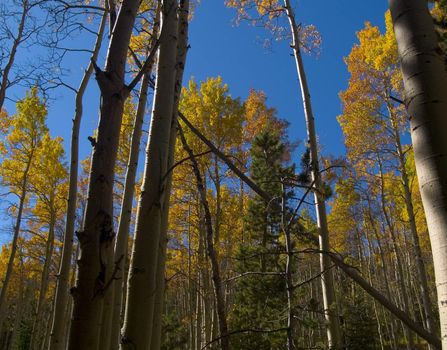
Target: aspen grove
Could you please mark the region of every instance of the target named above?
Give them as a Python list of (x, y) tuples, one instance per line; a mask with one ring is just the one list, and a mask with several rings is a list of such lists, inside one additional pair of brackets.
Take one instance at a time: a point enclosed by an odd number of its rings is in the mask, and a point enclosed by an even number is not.
[(447, 350), (447, 0), (378, 0), (373, 2), (301, 0), (1, 0), (0, 9), (0, 350), (298, 350), (303, 349), (360, 350)]

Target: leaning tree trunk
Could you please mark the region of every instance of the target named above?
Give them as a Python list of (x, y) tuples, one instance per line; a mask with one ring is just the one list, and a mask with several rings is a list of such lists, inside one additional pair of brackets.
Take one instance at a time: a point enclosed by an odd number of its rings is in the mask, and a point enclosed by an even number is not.
[[(89, 81), (94, 69), (92, 62), (90, 62), (85, 72), (75, 97), (75, 114), (73, 120), (71, 143), (68, 198), (64, 240), (63, 248), (56, 289), (53, 323), (51, 332), (49, 350), (60, 350), (64, 349), (65, 341), (65, 330), (68, 300), (68, 293), (73, 247), (73, 238), (76, 216), (76, 202), (78, 181), (79, 151), (79, 133), (83, 109), (83, 97)], [(107, 17), (106, 11), (102, 17), (92, 55), (91, 60), (96, 61), (98, 56), (103, 38)]]
[(101, 93), (101, 106), (97, 140), (92, 140), (93, 151), (88, 194), (83, 231), (78, 232), (81, 255), (78, 261), (78, 273), (76, 285), (72, 290), (73, 300), (73, 309), (68, 350), (82, 350), (97, 349), (99, 338), (99, 327), (101, 318), (103, 297), (110, 282), (105, 279), (108, 273), (107, 268), (109, 264), (107, 257), (114, 238), (112, 201), (115, 163), (118, 146), (124, 103), (129, 93), (129, 87), (124, 84), (125, 68), (127, 53), (134, 22), (140, 2), (139, 0), (124, 0), (113, 30), (107, 57), (105, 72), (101, 71), (95, 64), (96, 76)]
[(122, 332), (121, 349), (146, 349), (150, 347), (156, 287), (156, 269), (161, 232), (164, 198), (170, 194), (166, 192), (166, 175), (168, 162), (169, 142), (173, 108), (176, 67), (177, 43), (177, 33), (176, 0), (162, 0), (162, 30), (157, 71), (157, 77), (149, 138), (146, 151), (146, 160), (142, 190), (139, 201), (134, 243), (129, 272), (125, 318)]
[(151, 344), (151, 350), (159, 350), (161, 346), (161, 334), (162, 318), (165, 284), (165, 273), (166, 251), (169, 210), (169, 204), (172, 182), (172, 176), (174, 161), (176, 140), (177, 138), (177, 116), (182, 86), (183, 76), (188, 48), (188, 28), (189, 6), (189, 0), (180, 0), (178, 20), (177, 67), (175, 82), (175, 86), (173, 110), (170, 133), (168, 161), (166, 180), (166, 191), (168, 194), (164, 199), (161, 231), (159, 249), (156, 276), (156, 292), (153, 319), (153, 324)]
[(432, 19), (425, 0), (390, 0), (390, 8), (394, 26), (394, 30), (398, 46), (405, 89), (407, 110), (410, 117), (411, 134), (420, 189), (428, 226), (433, 256), (440, 318), (441, 334), (443, 348), (447, 348), (447, 139), (444, 134), (447, 129), (447, 120), (446, 116), (447, 106), (447, 75), (442, 55), (438, 47)]
[(206, 195), (206, 192), (198, 164), (192, 150), (188, 145), (183, 133), (181, 129), (179, 129), (179, 133), (183, 146), (191, 161), (201, 202), (204, 212), (204, 221), (206, 229), (206, 250), (211, 263), (212, 277), (215, 299), (218, 322), (219, 332), (220, 346), (222, 350), (229, 350), (230, 348), (224, 298), (224, 293), (217, 254), (214, 247), (214, 237), (211, 215)]
[[(317, 223), (319, 231), (319, 240), (320, 250), (326, 252), (330, 250), (329, 236), (326, 211), (325, 200), (322, 194), (322, 182), (319, 165), (316, 134), (308, 84), (301, 54), (300, 41), (298, 29), (293, 11), (291, 5), (290, 0), (284, 0), (285, 8), (289, 21), (293, 40), (292, 47), (294, 51), (297, 69), (301, 90), (304, 108), (308, 139), (308, 143), (310, 150), (311, 174), (314, 185), (314, 196), (316, 204), (316, 209)], [(329, 347), (337, 349), (342, 347), (342, 334), (335, 301), (335, 296), (333, 274), (329, 257), (325, 254), (320, 254), (320, 266), (322, 274), (321, 278), (325, 318), (328, 322), (327, 335)]]

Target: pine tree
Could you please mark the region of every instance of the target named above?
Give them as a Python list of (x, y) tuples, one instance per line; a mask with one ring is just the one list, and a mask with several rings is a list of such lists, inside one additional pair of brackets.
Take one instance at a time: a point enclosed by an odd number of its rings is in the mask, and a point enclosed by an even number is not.
[[(258, 195), (249, 200), (245, 226), (248, 238), (239, 248), (236, 270), (241, 276), (235, 284), (235, 307), (230, 321), (233, 331), (244, 330), (248, 331), (232, 338), (233, 347), (239, 349), (270, 349), (283, 347), (285, 342), (285, 332), (279, 330), (284, 326), (282, 314), (286, 303), (286, 286), (279, 252), (283, 250), (279, 241), (280, 229), (280, 213), (276, 206), (269, 205)], [(281, 197), (281, 188), (280, 175), (286, 171), (285, 162), (287, 151), (286, 146), (281, 140), (279, 135), (267, 130), (255, 137), (252, 144), (251, 153), (252, 161), (250, 167), (252, 179), (265, 191), (273, 197)], [(258, 272), (255, 274), (247, 274), (247, 272)], [(278, 328), (278, 332), (269, 332)]]

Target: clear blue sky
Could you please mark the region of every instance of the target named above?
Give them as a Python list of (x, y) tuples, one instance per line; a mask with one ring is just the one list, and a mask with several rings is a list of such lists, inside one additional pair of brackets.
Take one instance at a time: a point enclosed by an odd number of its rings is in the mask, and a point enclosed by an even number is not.
[[(260, 89), (266, 92), (269, 105), (277, 108), (280, 117), (288, 120), (291, 124), (290, 131), (292, 139), (305, 140), (305, 127), (295, 65), (288, 42), (274, 43), (269, 52), (258, 42), (258, 37), (267, 35), (263, 28), (256, 28), (243, 21), (238, 27), (234, 23), (235, 10), (224, 7), (224, 0), (202, 0), (195, 12), (193, 20), (190, 25), (190, 46), (185, 74), (185, 84), (193, 75), (197, 81), (220, 75), (229, 86), (232, 96), (245, 98), (250, 88)], [(356, 39), (355, 34), (368, 21), (383, 27), (383, 17), (387, 7), (387, 0), (362, 1), (346, 0), (301, 0), (296, 2), (296, 14), (298, 22), (316, 25), (323, 39), (322, 50), (319, 57), (305, 56), (305, 62), (311, 93), (318, 135), (325, 152), (338, 155), (344, 152), (342, 135), (336, 119), (341, 107), (338, 93), (346, 87), (348, 76), (343, 57), (347, 55)], [(48, 123), (52, 134), (64, 137), (68, 152), (74, 101), (73, 92), (59, 89), (56, 93), (56, 99), (50, 102)], [(90, 154), (90, 145), (87, 138), (97, 126), (99, 96), (96, 82), (92, 78), (86, 95), (84, 120), (82, 125), (81, 144), (81, 158)], [(78, 85), (84, 68), (88, 60), (87, 56), (75, 55), (67, 62), (71, 73), (68, 82), (74, 86)], [(75, 43), (81, 47), (92, 38), (87, 36), (76, 39)], [(10, 102), (6, 106), (11, 113), (14, 109), (14, 105)], [(104, 49), (98, 64), (102, 64), (105, 53)], [(11, 91), (16, 97), (20, 97), (21, 92)]]
[[(266, 50), (257, 42), (257, 37), (264, 35), (266, 31), (261, 28), (252, 27), (247, 23), (242, 22), (238, 27), (233, 22), (235, 10), (225, 8), (221, 0), (203, 0), (197, 10), (191, 25), (191, 49), (189, 53), (185, 78), (192, 76), (197, 80), (202, 80), (209, 76), (221, 75), (234, 96), (246, 97), (250, 88), (260, 89), (266, 92), (269, 104), (277, 109), (281, 117), (291, 122), (290, 131), (292, 139), (305, 140), (306, 136), (302, 106), (294, 59), (288, 42), (274, 43), (271, 51)], [(314, 56), (305, 56), (305, 63), (311, 92), (318, 136), (325, 152), (338, 155), (344, 152), (342, 133), (335, 118), (342, 111), (338, 93), (346, 88), (348, 76), (343, 59), (350, 51), (356, 39), (356, 32), (364, 26), (366, 20), (383, 27), (384, 15), (387, 8), (387, 0), (362, 1), (346, 0), (302, 0), (296, 2), (296, 14), (298, 22), (316, 25), (321, 34), (323, 41), (321, 54), (318, 58)]]

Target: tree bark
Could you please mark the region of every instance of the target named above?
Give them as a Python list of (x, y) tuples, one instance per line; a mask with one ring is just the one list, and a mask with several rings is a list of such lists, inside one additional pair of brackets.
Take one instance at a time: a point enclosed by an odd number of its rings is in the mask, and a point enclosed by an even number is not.
[(403, 150), (399, 133), (391, 108), (388, 106), (389, 115), (394, 135), (396, 150), (399, 161), (400, 174), (404, 191), (404, 195), (407, 213), (409, 221), (411, 237), (414, 249), (415, 259), (420, 285), (420, 291), (424, 313), (423, 318), (425, 322), (427, 330), (431, 332), (435, 331), (434, 319), (429, 291), (427, 274), (420, 245), (419, 236), (416, 224), (410, 184), (406, 168), (406, 158)]
[(168, 162), (167, 168), (169, 173), (166, 176), (166, 195), (164, 199), (160, 240), (156, 276), (156, 293), (154, 309), (151, 346), (150, 350), (159, 350), (161, 346), (161, 334), (162, 318), (165, 284), (166, 249), (169, 213), (169, 203), (172, 184), (172, 167), (174, 163), (175, 149), (177, 137), (178, 111), (182, 86), (184, 70), (188, 48), (188, 34), (189, 0), (180, 0), (178, 19), (177, 68), (176, 72), (173, 111), (170, 132)]
[(150, 78), (149, 74), (144, 74), (140, 88), (139, 99), (133, 129), (131, 141), (129, 157), (126, 175), (118, 228), (118, 232), (115, 245), (114, 259), (116, 268), (115, 280), (112, 286), (114, 288), (113, 299), (114, 299), (111, 326), (111, 340), (110, 349), (118, 349), (121, 323), (121, 313), (123, 297), (123, 288), (125, 284), (124, 279), (125, 275), (124, 271), (127, 258), (127, 249), (132, 210), (132, 205), (135, 189), (135, 182), (138, 164), (139, 150), (147, 98), (147, 94)]
[(97, 139), (92, 142), (93, 147), (92, 162), (90, 173), (88, 197), (83, 231), (78, 232), (81, 254), (78, 263), (78, 274), (75, 287), (71, 290), (74, 301), (68, 349), (73, 350), (97, 350), (99, 341), (99, 328), (102, 312), (102, 302), (109, 283), (106, 279), (109, 264), (107, 257), (114, 238), (112, 198), (113, 194), (114, 170), (124, 105), (125, 100), (130, 92), (124, 81), (125, 67), (128, 48), (133, 27), (140, 1), (136, 0), (124, 0), (115, 25), (109, 48), (104, 73), (95, 65), (96, 76), (101, 93), (101, 101), (100, 116)]
[(406, 98), (406, 106), (410, 118), (411, 134), (419, 183), (430, 236), (433, 255), (440, 319), (442, 346), (447, 349), (447, 157), (447, 139), (444, 132), (447, 128), (447, 119), (445, 115), (447, 108), (447, 100), (445, 92), (447, 88), (447, 75), (441, 53), (439, 49), (432, 19), (429, 13), (426, 0), (389, 0), (390, 8), (401, 62)]
[[(294, 51), (297, 69), (301, 90), (308, 137), (308, 145), (310, 149), (311, 167), (311, 175), (314, 186), (314, 195), (316, 206), (317, 225), (319, 230), (319, 246), (322, 251), (330, 251), (330, 246), (325, 201), (321, 193), (322, 185), (322, 181), (319, 168), (318, 149), (317, 141), (309, 89), (302, 59), (298, 29), (293, 11), (291, 5), (290, 0), (284, 0), (286, 13), (289, 20), (293, 40), (292, 47)], [(342, 333), (340, 325), (336, 306), (333, 276), (333, 272), (330, 268), (330, 259), (324, 254), (320, 254), (320, 269), (323, 273), (321, 278), (324, 308), (325, 317), (328, 323), (327, 334), (329, 348), (339, 349), (343, 347), (342, 340)]]
[(159, 254), (158, 256), (156, 281), (157, 287), (155, 298), (154, 316), (152, 333), (151, 350), (159, 350), (161, 345), (161, 326), (165, 285), (166, 246), (169, 221), (169, 204), (172, 182), (172, 167), (174, 163), (175, 150), (175, 146), (177, 138), (177, 116), (182, 88), (183, 77), (188, 49), (188, 27), (189, 5), (189, 0), (180, 0), (178, 20), (177, 64), (177, 68), (175, 80), (174, 103), (169, 140), (168, 171), (166, 182), (166, 191), (169, 195), (165, 196), (163, 208)]
[(161, 38), (157, 71), (157, 77), (149, 138), (146, 151), (146, 160), (142, 190), (138, 206), (137, 219), (134, 243), (129, 272), (125, 317), (120, 348), (124, 350), (131, 349), (146, 349), (150, 346), (152, 333), (154, 308), (156, 288), (156, 269), (160, 239), (161, 239), (162, 219), (164, 210), (165, 196), (169, 196), (166, 190), (166, 177), (169, 153), (169, 141), (173, 110), (176, 67), (177, 43), (177, 20), (176, 16), (177, 0), (163, 0), (162, 5), (162, 26), (163, 38)]

